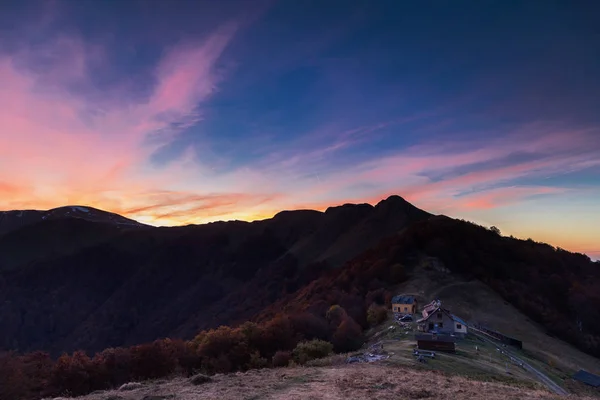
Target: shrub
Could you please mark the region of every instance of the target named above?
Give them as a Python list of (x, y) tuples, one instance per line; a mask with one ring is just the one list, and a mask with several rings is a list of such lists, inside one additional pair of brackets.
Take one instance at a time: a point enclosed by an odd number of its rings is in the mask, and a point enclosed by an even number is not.
[(264, 357), (272, 357), (278, 350), (292, 350), (297, 342), (296, 334), (295, 333), (290, 320), (287, 316), (278, 315), (264, 325), (262, 337), (259, 350)]
[(259, 369), (268, 367), (269, 364), (267, 359), (261, 357), (259, 352), (257, 351), (256, 351), (250, 355), (250, 359), (247, 365), (246, 364), (246, 369)]
[(301, 312), (303, 313), (296, 314), (290, 317), (294, 331), (300, 334), (303, 340), (311, 340), (313, 339), (330, 340), (330, 331), (328, 322), (323, 318), (307, 312)]
[(283, 367), (288, 366), (289, 363), (292, 358), (292, 353), (289, 351), (277, 351), (273, 357), (272, 362), (272, 363), (274, 367)]
[(22, 370), (23, 366), (21, 361), (14, 353), (0, 353), (0, 399), (16, 399), (25, 398), (28, 394), (28, 389), (29, 383)]
[(303, 342), (299, 343), (294, 350), (293, 353), (294, 360), (300, 364), (304, 364), (308, 361), (328, 356), (333, 350), (333, 345), (329, 342), (321, 340), (316, 339), (311, 341)]
[(347, 352), (359, 349), (362, 345), (364, 340), (361, 328), (355, 321), (348, 317), (346, 317), (339, 326), (333, 336), (333, 344), (335, 352)]
[(227, 356), (224, 354), (222, 354), (217, 357), (213, 358), (203, 358), (203, 368), (206, 372), (210, 374), (221, 373), (226, 373), (234, 371), (234, 367)]
[(375, 326), (380, 324), (387, 319), (387, 310), (384, 306), (380, 306), (374, 303), (372, 303), (367, 312), (367, 320), (370, 326)]
[(188, 376), (192, 376), (201, 369), (201, 358), (197, 351), (197, 349), (193, 342), (184, 342), (183, 346), (177, 348), (176, 356), (178, 365), (180, 370), (184, 375)]
[(63, 395), (67, 394), (71, 396), (76, 396), (86, 394), (93, 390), (90, 377), (92, 370), (92, 361), (84, 352), (78, 351), (71, 356), (64, 354), (59, 357), (55, 363), (51, 372), (49, 380), (49, 393), (56, 395)]
[(25, 378), (26, 378), (25, 387), (34, 397), (41, 397), (44, 393), (46, 383), (49, 379), (52, 370), (53, 362), (48, 353), (40, 352), (39, 351), (24, 355), (19, 358), (22, 372)]
[(114, 387), (130, 381), (132, 380), (131, 371), (131, 355), (129, 349), (121, 348), (109, 348), (95, 355), (92, 361), (96, 374), (96, 378), (100, 387)]
[(338, 305), (332, 305), (327, 312), (326, 315), (327, 320), (329, 321), (332, 326), (337, 327), (341, 323), (343, 319), (347, 317), (347, 313), (346, 313), (345, 309)]
[(159, 378), (167, 376), (174, 372), (177, 364), (177, 360), (169, 349), (164, 341), (158, 340), (152, 343), (135, 346), (131, 348), (131, 356), (132, 374), (134, 378), (142, 380)]
[(224, 373), (245, 368), (250, 360), (250, 352), (247, 344), (247, 340), (240, 329), (234, 329), (224, 326), (209, 331), (198, 348), (198, 354), (202, 357), (203, 361), (202, 366), (208, 368), (208, 371)]

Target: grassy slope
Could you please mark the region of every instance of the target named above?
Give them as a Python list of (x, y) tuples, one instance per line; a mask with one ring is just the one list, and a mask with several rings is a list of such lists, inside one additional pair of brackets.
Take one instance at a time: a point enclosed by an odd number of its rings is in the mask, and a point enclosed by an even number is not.
[(345, 366), (309, 367), (258, 370), (228, 375), (217, 375), (212, 382), (199, 386), (194, 386), (183, 379), (146, 384), (141, 388), (131, 391), (114, 391), (97, 393), (80, 398), (87, 400), (103, 400), (117, 395), (124, 400), (141, 400), (146, 396), (151, 395), (158, 399), (170, 398), (180, 400), (221, 399), (225, 400), (276, 399), (376, 399), (380, 400), (409, 398), (410, 399), (463, 399), (484, 398), (488, 400), (497, 400), (510, 398), (533, 399), (559, 399), (546, 391), (506, 385), (499, 383), (482, 382), (440, 373), (380, 365), (354, 365)]
[[(580, 368), (596, 373), (600, 373), (600, 360), (590, 356), (563, 341), (546, 334), (544, 328), (530, 320), (486, 286), (477, 280), (466, 281), (457, 276), (446, 271), (432, 259), (422, 261), (411, 274), (412, 278), (397, 288), (397, 293), (409, 293), (417, 296), (421, 305), (435, 298), (440, 299), (443, 306), (466, 320), (480, 323), (523, 341), (523, 351), (514, 351), (520, 357), (529, 362), (560, 385), (578, 393), (586, 390), (573, 384), (569, 377)], [(476, 355), (474, 350), (475, 342), (471, 343), (467, 342), (459, 345), (459, 356), (444, 356), (445, 362), (437, 360), (429, 364), (428, 368), (456, 372), (475, 377), (480, 374), (483, 378), (493, 371), (506, 376), (505, 363), (492, 347), (479, 342), (480, 356)], [(385, 345), (387, 350), (398, 352), (391, 358), (407, 365), (415, 364), (411, 352), (414, 341), (401, 342), (406, 348), (404, 353), (400, 344)], [(513, 378), (532, 381), (529, 377), (517, 368), (508, 366)], [(492, 353), (491, 363), (489, 357)]]

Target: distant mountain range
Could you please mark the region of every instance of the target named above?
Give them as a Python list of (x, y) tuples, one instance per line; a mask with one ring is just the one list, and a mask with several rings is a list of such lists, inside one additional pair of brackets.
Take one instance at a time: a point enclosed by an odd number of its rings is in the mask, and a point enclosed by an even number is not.
[(267, 220), (251, 222), (232, 221), (180, 227), (150, 227), (118, 215), (87, 207), (69, 206), (47, 211), (11, 211), (0, 214), (0, 348), (22, 351), (47, 350), (54, 354), (81, 349), (91, 351), (146, 342), (162, 337), (192, 338), (199, 330), (275, 315), (279, 309), (321, 314), (335, 301), (344, 303), (362, 325), (366, 313), (364, 296), (382, 290), (391, 290), (404, 272), (390, 275), (389, 270), (407, 271), (424, 257), (434, 257), (454, 273), (481, 280), (533, 319), (547, 326), (550, 331), (592, 353), (600, 354), (600, 329), (597, 311), (600, 307), (600, 269), (584, 255), (565, 252), (543, 244), (503, 237), (485, 228), (423, 211), (398, 196), (391, 196), (374, 206), (367, 204), (349, 204), (329, 208), (324, 212), (308, 210), (284, 211)]
[(77, 218), (92, 222), (101, 222), (113, 224), (117, 226), (144, 226), (141, 223), (114, 213), (104, 211), (90, 207), (76, 206), (66, 206), (45, 211), (37, 210), (24, 210), (0, 211), (0, 234), (2, 234), (30, 225), (45, 221), (69, 218)]

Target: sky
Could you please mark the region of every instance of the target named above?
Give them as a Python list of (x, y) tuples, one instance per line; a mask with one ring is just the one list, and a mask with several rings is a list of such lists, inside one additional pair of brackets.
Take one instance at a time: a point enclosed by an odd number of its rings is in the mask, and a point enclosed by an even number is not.
[(589, 1), (402, 1), (272, 0), (240, 1), (27, 0), (0, 2), (0, 209), (47, 209), (70, 204), (85, 205), (113, 211), (152, 225), (174, 225), (236, 219), (251, 220), (267, 218), (284, 209), (321, 209), (345, 203), (376, 203), (394, 193), (428, 211), (499, 227), (503, 234), (542, 241), (600, 259), (600, 27), (597, 23), (600, 3)]

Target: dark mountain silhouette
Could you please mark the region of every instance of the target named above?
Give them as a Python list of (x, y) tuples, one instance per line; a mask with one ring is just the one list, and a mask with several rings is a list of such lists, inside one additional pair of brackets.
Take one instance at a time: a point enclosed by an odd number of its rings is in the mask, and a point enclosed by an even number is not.
[(117, 214), (96, 209), (91, 207), (77, 206), (65, 206), (44, 211), (38, 210), (24, 210), (0, 211), (0, 235), (31, 225), (45, 221), (72, 218), (82, 219), (87, 221), (109, 223), (121, 227), (136, 227), (143, 226), (143, 224)]
[(542, 243), (501, 236), (497, 231), (464, 221), (442, 216), (435, 216), (412, 224), (401, 233), (382, 240), (380, 244), (356, 257), (341, 268), (329, 271), (295, 292), (287, 294), (263, 309), (256, 320), (267, 321), (280, 313), (295, 315), (306, 313), (321, 315), (333, 304), (338, 304), (345, 308), (357, 322), (366, 327), (366, 308), (381, 290), (393, 288), (393, 284), (404, 280), (417, 264), (432, 258), (449, 270), (467, 280), (480, 280), (530, 318), (545, 328), (547, 334), (558, 337), (599, 358), (600, 355), (600, 262), (593, 262), (585, 254), (573, 253)]
[(572, 253), (544, 244), (501, 236), (497, 231), (443, 216), (433, 216), (413, 206), (396, 195), (374, 206), (363, 204), (332, 207), (323, 212), (305, 210), (281, 212), (271, 219), (249, 223), (237, 221), (175, 227), (123, 229), (114, 224), (69, 217), (32, 224), (0, 236), (0, 349), (15, 349), (19, 351), (46, 350), (56, 354), (79, 349), (98, 351), (108, 347), (134, 345), (162, 337), (191, 338), (199, 331), (223, 325), (236, 325), (248, 320), (267, 321), (281, 313), (300, 316), (302, 326), (314, 316), (320, 319), (331, 305), (339, 303), (362, 328), (367, 326), (366, 310), (375, 298), (381, 304), (384, 291), (391, 290), (423, 259), (434, 257), (454, 273), (483, 282), (547, 330), (592, 354), (600, 355), (599, 295), (600, 267), (585, 255)]
[(395, 195), (374, 206), (363, 204), (332, 207), (323, 212), (306, 210), (281, 212), (271, 219), (249, 223), (237, 221), (167, 228), (122, 229), (138, 225), (113, 217), (110, 221), (87, 218), (73, 212), (16, 228), (0, 237), (0, 295), (0, 318), (8, 328), (0, 331), (0, 348), (24, 351), (43, 349), (56, 353), (78, 349), (97, 350), (112, 346), (133, 344), (166, 336), (191, 337), (199, 330), (247, 320), (284, 295), (297, 290), (327, 270), (339, 266), (389, 236), (400, 232), (412, 223), (432, 216)]
[[(114, 229), (114, 225), (69, 218), (43, 222), (10, 232), (0, 239), (4, 252), (15, 251), (10, 269), (0, 270), (0, 397), (34, 399), (65, 394), (83, 394), (135, 380), (162, 378), (177, 372), (229, 372), (282, 364), (301, 341), (316, 339), (328, 341), (336, 352), (354, 351), (363, 344), (365, 329), (386, 320), (392, 295), (403, 285), (442, 286), (459, 303), (479, 302), (474, 293), (459, 293), (459, 287), (490, 294), (496, 307), (504, 301), (503, 314), (494, 315), (500, 329), (530, 318), (531, 339), (545, 334), (563, 339), (594, 356), (600, 357), (600, 264), (581, 254), (572, 253), (541, 243), (501, 236), (498, 230), (442, 216), (429, 215), (394, 195), (376, 205), (346, 205), (321, 211), (284, 211), (271, 219), (251, 223), (236, 221), (172, 228)], [(23, 259), (23, 249), (40, 246), (41, 256)], [(68, 250), (57, 237), (74, 239), (81, 232), (79, 240), (69, 240)], [(484, 299), (477, 307), (484, 314), (488, 313)], [(39, 348), (54, 355), (70, 352), (53, 360)], [(4, 348), (28, 354), (3, 353)], [(96, 354), (91, 358), (79, 349)]]
[(85, 219), (68, 217), (61, 219), (50, 219), (26, 225), (22, 228), (13, 230), (0, 236), (0, 270), (7, 270), (24, 266), (38, 260), (42, 261), (70, 254), (92, 245), (100, 243), (127, 230), (144, 228), (142, 225), (122, 225), (109, 222), (92, 222)]

